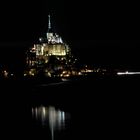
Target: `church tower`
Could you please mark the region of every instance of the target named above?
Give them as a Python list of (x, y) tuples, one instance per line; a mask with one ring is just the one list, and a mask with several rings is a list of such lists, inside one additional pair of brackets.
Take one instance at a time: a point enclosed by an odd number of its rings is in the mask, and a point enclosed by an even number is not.
[(46, 34), (46, 35), (48, 42), (48, 43), (52, 40), (53, 36), (53, 33), (51, 27), (51, 22), (50, 15), (48, 15), (48, 30)]

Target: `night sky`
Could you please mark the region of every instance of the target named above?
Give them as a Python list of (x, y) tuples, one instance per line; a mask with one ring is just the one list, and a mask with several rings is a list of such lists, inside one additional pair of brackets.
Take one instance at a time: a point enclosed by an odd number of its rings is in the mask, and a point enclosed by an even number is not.
[(100, 1), (92, 1), (87, 0), (82, 2), (80, 1), (60, 1), (46, 0), (30, 2), (25, 0), (26, 1), (6, 1), (0, 5), (1, 6), (0, 11), (0, 48), (1, 46), (0, 55), (0, 61), (1, 63), (5, 62), (11, 65), (18, 66), (22, 65), (23, 60), (24, 56), (23, 52), (34, 43), (37, 42), (39, 37), (44, 35), (47, 30), (48, 14), (51, 13), (52, 17), (52, 24), (55, 31), (59, 33), (66, 42), (71, 45), (71, 47), (75, 55), (79, 57), (83, 63), (98, 64), (109, 66), (122, 67), (134, 68), (135, 69), (140, 68), (139, 63), (140, 57), (139, 53), (140, 43), (140, 33), (139, 10), (138, 3), (123, 3), (118, 1), (114, 2)]

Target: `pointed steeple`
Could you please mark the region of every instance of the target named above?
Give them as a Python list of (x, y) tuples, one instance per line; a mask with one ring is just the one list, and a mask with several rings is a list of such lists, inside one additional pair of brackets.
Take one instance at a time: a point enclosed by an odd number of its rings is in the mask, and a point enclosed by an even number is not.
[(48, 16), (48, 31), (50, 31), (51, 27), (51, 25), (50, 14)]
[(49, 13), (48, 18), (48, 30), (46, 34), (47, 40), (47, 42), (52, 44), (57, 43), (63, 43), (62, 38), (55, 32), (54, 31), (51, 26), (51, 18)]
[(50, 13), (48, 16), (48, 30), (46, 34), (48, 42), (50, 42), (52, 40), (53, 34), (51, 24)]

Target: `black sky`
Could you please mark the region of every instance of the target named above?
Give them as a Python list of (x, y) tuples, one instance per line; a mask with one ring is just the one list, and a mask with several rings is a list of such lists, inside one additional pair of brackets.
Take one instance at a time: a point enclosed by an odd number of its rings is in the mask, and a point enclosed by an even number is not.
[[(127, 64), (133, 67), (133, 65), (138, 66), (139, 64), (139, 53), (138, 55), (140, 44), (140, 33), (139, 10), (138, 3), (123, 2), (115, 1), (117, 2), (103, 1), (88, 1), (90, 0), (82, 1), (65, 1), (43, 0), (30, 2), (25, 0), (26, 1), (6, 1), (3, 3), (1, 3), (0, 14), (0, 47), (5, 49), (10, 48), (9, 54), (14, 59), (18, 59), (17, 56), (18, 56), (17, 52), (21, 53), (22, 52), (20, 48), (24, 49), (32, 44), (37, 41), (40, 36), (44, 36), (47, 29), (47, 17), (50, 12), (52, 16), (52, 23), (58, 33), (70, 44), (77, 55), (81, 56), (83, 60), (87, 58), (87, 61), (95, 63), (103, 63), (110, 64), (114, 63), (118, 65), (123, 65)], [(10, 52), (13, 50), (11, 48), (17, 48), (14, 56)], [(1, 61), (5, 54), (1, 48)], [(132, 62), (128, 61), (132, 59)]]
[(48, 13), (51, 13), (53, 17), (53, 21), (58, 31), (63, 34), (65, 38), (77, 40), (78, 39), (103, 40), (108, 39), (106, 40), (129, 39), (139, 39), (139, 34), (135, 34), (139, 32), (140, 27), (139, 26), (139, 9), (136, 3), (134, 4), (127, 2), (128, 3), (116, 2), (100, 2), (85, 0), (87, 1), (56, 1), (52, 0), (50, 1), (46, 0), (42, 1), (31, 2), (25, 1), (19, 1), (21, 2), (13, 1), (9, 1), (1, 4), (1, 8), (0, 12), (1, 18), (1, 25), (0, 27), (1, 31), (0, 35), (2, 36), (1, 40), (21, 41), (23, 40), (28, 41), (36, 39), (39, 35), (47, 30), (47, 17)]

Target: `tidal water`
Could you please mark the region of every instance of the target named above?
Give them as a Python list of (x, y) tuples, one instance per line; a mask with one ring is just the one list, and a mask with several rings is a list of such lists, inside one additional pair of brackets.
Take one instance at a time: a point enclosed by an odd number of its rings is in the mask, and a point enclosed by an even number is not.
[[(101, 78), (94, 77), (77, 80), (64, 81), (53, 83), (45, 83), (33, 84), (29, 82), (6, 82), (1, 84), (1, 88), (4, 92), (1, 93), (1, 121), (5, 124), (0, 126), (9, 134), (12, 129), (15, 132), (10, 136), (18, 139), (23, 138), (42, 139), (55, 140), (60, 140), (82, 139), (98, 139), (105, 138), (109, 139), (132, 138), (139, 137), (139, 109), (140, 105), (139, 98), (140, 77), (136, 76), (118, 76), (114, 77), (99, 77)], [(19, 137), (17, 134), (17, 130), (18, 131)]]

